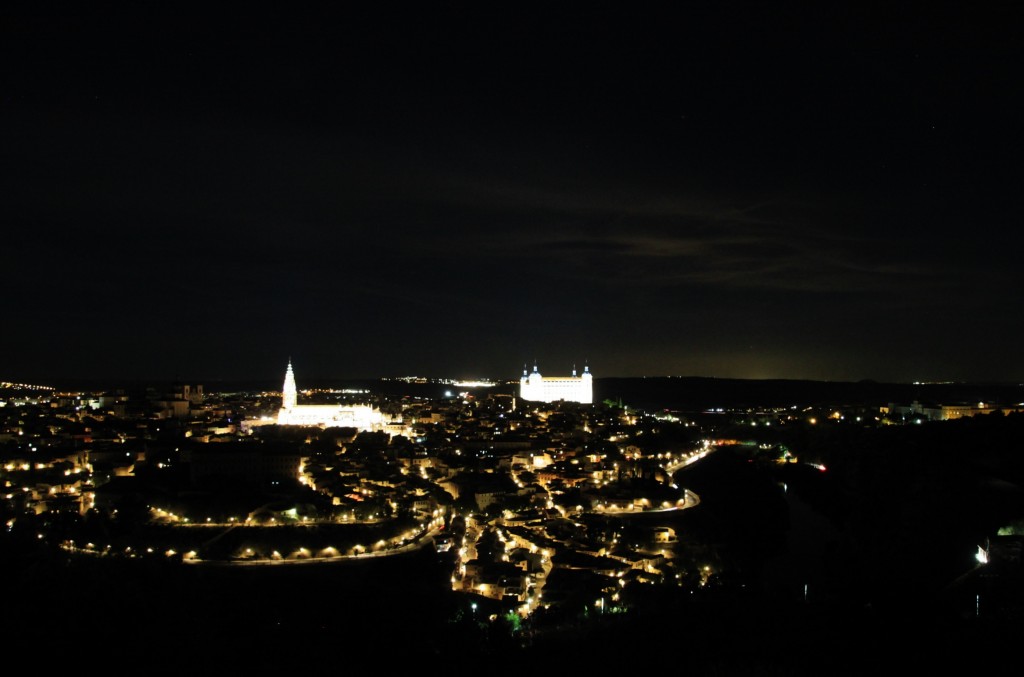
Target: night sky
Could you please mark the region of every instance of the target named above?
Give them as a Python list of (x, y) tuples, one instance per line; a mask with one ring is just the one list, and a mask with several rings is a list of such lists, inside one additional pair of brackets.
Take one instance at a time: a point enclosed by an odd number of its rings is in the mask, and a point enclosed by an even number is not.
[(883, 381), (1024, 381), (1020, 196), (1020, 23), (1014, 3), (813, 3), (674, 2), (670, 11), (620, 3), (389, 3), (317, 14), (285, 4), (275, 12), (212, 13), (165, 2), (166, 11), (0, 9), (0, 105), (3, 322), (0, 328), (0, 379), (39, 383), (62, 378), (279, 379), (290, 356), (299, 378), (359, 378), (406, 375), (516, 378), (526, 363), (554, 376), (588, 364), (596, 376), (662, 375)]

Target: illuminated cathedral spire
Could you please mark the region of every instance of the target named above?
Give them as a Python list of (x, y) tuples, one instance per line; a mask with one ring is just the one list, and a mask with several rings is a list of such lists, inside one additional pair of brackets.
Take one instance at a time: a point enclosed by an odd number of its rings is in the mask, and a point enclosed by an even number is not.
[(391, 435), (397, 434), (410, 435), (410, 429), (402, 421), (400, 417), (390, 416), (386, 419), (381, 411), (376, 406), (369, 404), (298, 404), (297, 399), (297, 389), (293, 367), (289, 357), (282, 393), (282, 405), (278, 412), (277, 425), (327, 428), (334, 427), (347, 427), (370, 432), (386, 432)]
[(282, 409), (294, 409), (297, 404), (297, 392), (295, 379), (292, 364), (289, 357), (282, 393)]

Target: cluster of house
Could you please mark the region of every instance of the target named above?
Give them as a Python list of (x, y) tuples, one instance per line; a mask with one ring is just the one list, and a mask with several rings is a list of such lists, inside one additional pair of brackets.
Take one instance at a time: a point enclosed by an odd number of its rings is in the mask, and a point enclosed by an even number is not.
[[(585, 515), (599, 510), (642, 511), (665, 504), (622, 489), (627, 480), (667, 485), (667, 450), (644, 448), (636, 435), (655, 420), (621, 408), (561, 402), (522, 402), (514, 394), (489, 391), (479, 398), (407, 399), (385, 406), (403, 418), (407, 435), (344, 426), (244, 425), (248, 421), (271, 415), (281, 402), (273, 393), (204, 394), (197, 386), (166, 393), (33, 393), (5, 399), (0, 411), (0, 451), (6, 515), (112, 510), (127, 492), (140, 492), (140, 479), (175, 476), (184, 492), (231, 483), (285, 492), (289, 485), (305, 485), (331, 506), (314, 517), (326, 521), (378, 521), (402, 514), (430, 521), (440, 515), (471, 515), (472, 528), (437, 534), (436, 549), (451, 553), (453, 587), (485, 597), (519, 604), (524, 609), (554, 602), (561, 592), (550, 584), (560, 571), (588, 571), (615, 580), (658, 580), (670, 575), (675, 535), (671, 527), (658, 527), (628, 545), (609, 532), (588, 530)], [(210, 516), (195, 515), (194, 522), (210, 522)]]

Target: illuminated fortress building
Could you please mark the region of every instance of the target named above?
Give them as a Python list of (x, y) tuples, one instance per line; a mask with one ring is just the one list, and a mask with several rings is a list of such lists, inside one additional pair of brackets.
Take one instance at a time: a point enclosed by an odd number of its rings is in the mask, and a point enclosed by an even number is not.
[(520, 396), (522, 400), (545, 402), (566, 401), (593, 404), (593, 377), (589, 371), (589, 367), (585, 366), (582, 375), (577, 376), (575, 367), (570, 377), (543, 377), (535, 364), (532, 374), (528, 374), (525, 367), (520, 382)]
[(297, 389), (292, 365), (289, 359), (282, 392), (282, 405), (278, 413), (277, 421), (279, 425), (315, 426), (323, 428), (332, 427), (349, 427), (364, 431), (384, 431), (394, 434), (404, 431), (401, 420), (387, 420), (379, 409), (370, 405), (344, 405), (336, 404), (314, 405), (298, 405)]

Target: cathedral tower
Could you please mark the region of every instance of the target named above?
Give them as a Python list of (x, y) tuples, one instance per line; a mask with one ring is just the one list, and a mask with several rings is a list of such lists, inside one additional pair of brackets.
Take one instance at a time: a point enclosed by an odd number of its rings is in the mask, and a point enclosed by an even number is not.
[(292, 363), (289, 359), (282, 391), (282, 409), (290, 410), (295, 408), (297, 404), (297, 395), (296, 384), (293, 371)]

